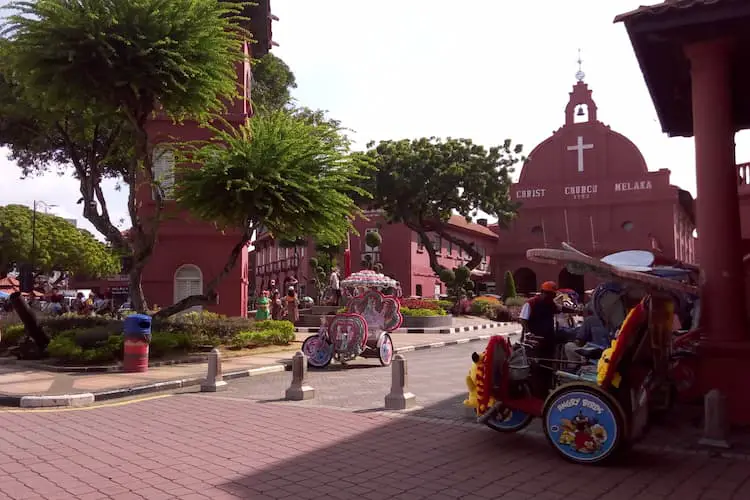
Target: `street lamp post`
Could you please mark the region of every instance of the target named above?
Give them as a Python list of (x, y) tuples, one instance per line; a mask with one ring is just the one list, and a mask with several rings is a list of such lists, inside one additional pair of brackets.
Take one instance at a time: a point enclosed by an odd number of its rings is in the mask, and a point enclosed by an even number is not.
[(46, 213), (48, 213), (50, 208), (56, 207), (57, 205), (47, 203), (40, 200), (34, 200), (32, 210), (32, 244), (30, 260), (30, 265), (22, 274), (24, 283), (22, 287), (24, 292), (29, 293), (33, 293), (34, 283), (33, 284), (36, 255), (36, 227), (37, 205), (43, 205)]

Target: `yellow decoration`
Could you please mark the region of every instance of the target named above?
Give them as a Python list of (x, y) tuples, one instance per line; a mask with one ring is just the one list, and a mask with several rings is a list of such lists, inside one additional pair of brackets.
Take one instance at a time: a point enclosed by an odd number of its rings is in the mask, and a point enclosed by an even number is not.
[(495, 404), (494, 398), (489, 395), (488, 404), (480, 408), (479, 395), (480, 392), (484, 393), (486, 389), (484, 386), (484, 364), (485, 352), (480, 354), (472, 353), (472, 364), (469, 373), (466, 377), (466, 384), (469, 391), (468, 397), (463, 403), (466, 407), (473, 408), (478, 416), (481, 415)]
[(469, 391), (468, 398), (463, 403), (465, 406), (476, 409), (478, 407), (477, 392), (477, 375), (478, 365), (483, 356), (476, 353), (472, 354), (472, 364), (469, 373), (466, 377), (466, 384)]
[[(604, 350), (598, 362), (597, 369), (597, 382), (600, 386), (602, 384), (607, 374), (611, 357), (616, 347), (617, 340), (613, 340), (610, 347)], [(618, 388), (621, 381), (621, 375), (616, 372), (612, 379), (612, 387)]]

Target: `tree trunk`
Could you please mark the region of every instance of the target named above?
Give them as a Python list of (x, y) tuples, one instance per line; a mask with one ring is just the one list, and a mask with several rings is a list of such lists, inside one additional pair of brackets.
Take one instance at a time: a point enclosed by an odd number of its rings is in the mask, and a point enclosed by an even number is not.
[(147, 313), (148, 306), (142, 287), (142, 274), (143, 270), (142, 263), (138, 263), (137, 266), (135, 262), (129, 273), (128, 279), (129, 289), (129, 295), (132, 309), (137, 312), (143, 314)]
[(437, 253), (434, 248), (433, 243), (430, 239), (425, 229), (419, 225), (410, 223), (406, 223), (407, 227), (408, 227), (417, 233), (423, 246), (428, 254), (430, 266), (434, 273), (439, 276), (441, 271), (444, 267), (440, 265), (437, 257)]
[[(155, 247), (161, 214), (164, 204), (163, 193), (160, 187), (156, 187), (153, 171), (153, 163), (148, 144), (148, 136), (144, 128), (146, 114), (133, 123), (136, 129), (135, 136), (135, 166), (130, 173), (128, 181), (130, 188), (128, 200), (128, 209), (132, 224), (130, 232), (130, 243), (133, 250), (133, 267), (129, 275), (130, 294), (133, 307), (138, 313), (146, 313), (148, 306), (141, 284), (142, 272)], [(145, 175), (146, 184), (154, 190), (155, 198), (155, 212), (153, 218), (145, 225), (138, 211), (139, 205), (136, 199), (136, 192), (138, 184), (138, 178), (139, 166), (142, 166), (142, 171)]]
[[(474, 244), (461, 239), (448, 232), (449, 226), (445, 223), (441, 221), (436, 222), (432, 221), (425, 221), (420, 219), (418, 224), (409, 225), (409, 227), (418, 232), (423, 239), (423, 244), (427, 246), (424, 242), (428, 232), (433, 232), (439, 235), (443, 239), (450, 242), (464, 250), (471, 258), (465, 265), (469, 270), (473, 270), (481, 264), (482, 257)], [(431, 266), (435, 271), (433, 264), (433, 256), (435, 257), (434, 262), (438, 267), (442, 267), (437, 262), (436, 252), (429, 252), (430, 246), (428, 250)]]
[(49, 337), (47, 336), (38, 322), (35, 314), (31, 309), (28, 304), (23, 298), (20, 292), (13, 292), (9, 298), (10, 302), (16, 312), (24, 325), (26, 331), (34, 342), (38, 350), (40, 356), (44, 354), (50, 341)]

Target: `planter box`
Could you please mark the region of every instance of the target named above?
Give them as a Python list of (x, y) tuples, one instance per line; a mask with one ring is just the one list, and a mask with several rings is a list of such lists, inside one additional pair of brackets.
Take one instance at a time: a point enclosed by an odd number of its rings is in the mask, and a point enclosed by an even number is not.
[(450, 327), (453, 323), (453, 315), (446, 315), (444, 316), (430, 316), (424, 317), (408, 316), (404, 316), (404, 320), (400, 328), (427, 328)]

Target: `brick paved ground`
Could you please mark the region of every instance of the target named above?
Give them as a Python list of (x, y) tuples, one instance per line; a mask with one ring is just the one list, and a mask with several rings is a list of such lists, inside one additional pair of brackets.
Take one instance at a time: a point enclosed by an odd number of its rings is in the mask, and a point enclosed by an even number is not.
[[(435, 350), (410, 352), (405, 354), (408, 364), (409, 388), (417, 397), (417, 404), (423, 407), (412, 413), (419, 416), (459, 422), (468, 422), (462, 402), (468, 396), (465, 381), (471, 362), (471, 352), (483, 350), (486, 342), (478, 342), (447, 347)], [(315, 399), (299, 403), (306, 406), (329, 406), (359, 412), (369, 412), (381, 410), (384, 404), (384, 397), (390, 390), (391, 370), (380, 366), (377, 360), (358, 359), (347, 368), (334, 364), (323, 370), (309, 370), (308, 383), (317, 390)], [(679, 407), (661, 422), (657, 422), (643, 444), (653, 448), (678, 448), (682, 450), (697, 450), (702, 431), (702, 408)], [(237, 380), (230, 382), (226, 396), (269, 402), (281, 400), (292, 376), (288, 373), (276, 373), (260, 377)], [(750, 460), (750, 433), (734, 432), (733, 437), (734, 448), (731, 452)], [(530, 430), (541, 435), (542, 430), (539, 420), (530, 425)]]
[(430, 422), (410, 417), (400, 418), (278, 403), (261, 403), (227, 396), (180, 395), (126, 405), (76, 411), (0, 413), (0, 498), (27, 499), (158, 499), (169, 498), (196, 499), (331, 499), (532, 499), (610, 500), (631, 499), (750, 499), (749, 463), (711, 458), (707, 456), (634, 451), (625, 462), (605, 468), (590, 468), (571, 465), (559, 460), (543, 440), (533, 434), (506, 436), (487, 429), (441, 420)]
[[(409, 352), (404, 354), (408, 362), (409, 389), (417, 395), (418, 403), (426, 409), (419, 411), (422, 415), (447, 419), (462, 418), (462, 404), (467, 392), (465, 382), (471, 363), (471, 352), (483, 350), (486, 342), (475, 342), (431, 350)], [(346, 367), (333, 363), (324, 370), (308, 370), (308, 381), (316, 390), (316, 398), (301, 404), (313, 406), (325, 405), (359, 411), (381, 409), (384, 404), (384, 396), (389, 392), (391, 383), (391, 368), (381, 366), (377, 359), (357, 359)], [(249, 379), (231, 381), (227, 392), (232, 396), (264, 401), (272, 401), (283, 398), (292, 376), (288, 373), (277, 373)]]

